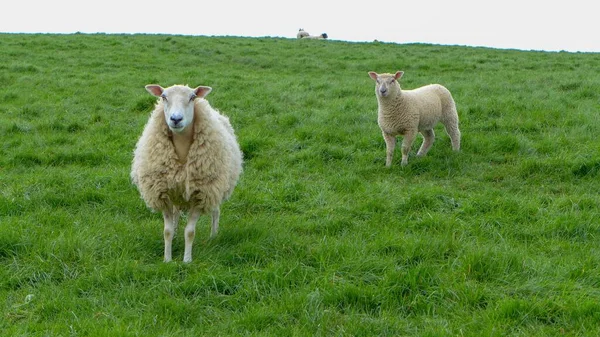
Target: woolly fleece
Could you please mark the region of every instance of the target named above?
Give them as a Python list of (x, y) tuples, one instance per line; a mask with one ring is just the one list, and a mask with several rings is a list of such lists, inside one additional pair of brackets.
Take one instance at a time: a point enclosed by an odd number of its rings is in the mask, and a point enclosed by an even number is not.
[(242, 172), (242, 155), (229, 119), (211, 107), (205, 99), (197, 99), (194, 103), (193, 139), (186, 162), (180, 162), (171, 139), (172, 135), (165, 121), (163, 104), (159, 99), (135, 148), (131, 174), (132, 181), (137, 187), (147, 206), (156, 211), (170, 210), (174, 206), (178, 209), (195, 208), (206, 213), (218, 208), (223, 201), (229, 198)]

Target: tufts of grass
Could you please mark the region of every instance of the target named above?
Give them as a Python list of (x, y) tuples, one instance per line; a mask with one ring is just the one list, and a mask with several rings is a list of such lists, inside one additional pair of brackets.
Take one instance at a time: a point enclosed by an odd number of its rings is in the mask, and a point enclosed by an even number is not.
[[(359, 336), (594, 336), (599, 334), (598, 262), (600, 163), (596, 136), (600, 131), (597, 115), (600, 83), (594, 76), (600, 56), (592, 53), (552, 53), (420, 44), (356, 43), (271, 38), (82, 34), (0, 34), (0, 80), (4, 85), (0, 98), (0, 257), (0, 336), (84, 335)], [(245, 156), (244, 173), (231, 199), (222, 206), (221, 233), (209, 240), (209, 216), (200, 218), (192, 265), (182, 264), (183, 240), (181, 227), (174, 241), (174, 263), (163, 264), (162, 216), (147, 209), (129, 179), (132, 151), (156, 100), (143, 89), (148, 83), (206, 85), (214, 88), (207, 100), (231, 119)], [(385, 147), (376, 119), (377, 104), (367, 71), (389, 72), (405, 70), (402, 86), (408, 89), (431, 83), (442, 83), (452, 91), (458, 107), (463, 138), (461, 152), (453, 152), (443, 127), (436, 127), (436, 142), (427, 157), (416, 158), (416, 143), (407, 167), (399, 167), (399, 152), (391, 168), (385, 168)]]

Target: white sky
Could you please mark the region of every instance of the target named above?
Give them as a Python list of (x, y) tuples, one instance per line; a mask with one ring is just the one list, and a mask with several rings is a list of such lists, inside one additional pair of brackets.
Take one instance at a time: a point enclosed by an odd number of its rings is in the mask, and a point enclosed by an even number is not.
[(6, 0), (0, 10), (0, 32), (19, 33), (156, 33), (194, 35), (266, 36), (295, 38), (299, 27), (314, 35), (326, 32), (331, 40), (374, 41), (404, 43), (415, 42), (454, 45), (462, 45), (531, 50), (600, 52), (600, 20), (596, 0), (410, 0), (334, 0), (299, 0), (295, 1), (275, 0), (207, 0), (203, 1), (153, 0), (105, 0), (101, 1), (71, 0)]

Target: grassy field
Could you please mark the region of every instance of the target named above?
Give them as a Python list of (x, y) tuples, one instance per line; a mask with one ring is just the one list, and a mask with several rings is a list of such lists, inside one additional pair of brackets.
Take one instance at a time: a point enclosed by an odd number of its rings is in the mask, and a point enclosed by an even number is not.
[[(261, 38), (170, 36), (160, 35), (0, 35), (0, 336), (600, 336), (600, 117), (600, 54), (535, 52), (464, 47)], [(209, 241), (209, 217), (200, 218), (192, 264), (182, 264), (183, 240), (181, 228), (174, 242), (173, 263), (163, 264), (162, 216), (147, 209), (129, 179), (132, 151), (156, 99), (143, 90), (148, 83), (203, 85), (214, 87), (207, 100), (231, 119), (245, 155), (244, 173), (232, 198), (222, 208), (220, 236)], [(387, 72), (406, 71), (400, 83), (407, 89), (438, 82), (451, 89), (458, 107), (463, 137), (461, 153), (454, 153), (442, 126), (436, 128), (437, 140), (427, 157), (416, 158), (417, 140), (407, 167), (401, 169), (399, 147), (391, 169), (385, 169), (385, 145), (376, 121), (377, 101), (368, 71)]]

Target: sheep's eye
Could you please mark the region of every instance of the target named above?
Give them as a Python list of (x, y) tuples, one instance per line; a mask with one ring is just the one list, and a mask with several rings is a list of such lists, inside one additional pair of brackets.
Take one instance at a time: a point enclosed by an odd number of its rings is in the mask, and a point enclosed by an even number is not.
[(194, 94), (193, 93), (190, 97), (190, 102), (194, 100), (197, 96)]
[(394, 83), (395, 81), (395, 79), (392, 79), (390, 83)]
[(162, 94), (161, 97), (166, 103), (168, 101), (166, 95), (164, 94)]

